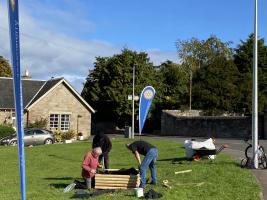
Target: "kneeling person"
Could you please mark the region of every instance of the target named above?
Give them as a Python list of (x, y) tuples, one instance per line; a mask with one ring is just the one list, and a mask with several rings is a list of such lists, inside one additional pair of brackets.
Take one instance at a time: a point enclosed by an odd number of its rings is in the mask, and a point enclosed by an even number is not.
[(87, 153), (84, 158), (82, 165), (82, 176), (85, 180), (86, 181), (87, 189), (88, 189), (92, 188), (94, 180), (95, 174), (96, 174), (96, 170), (98, 167), (102, 167), (99, 163), (98, 161), (99, 157), (102, 153), (102, 151), (100, 147), (97, 147), (92, 150), (92, 151)]
[[(138, 162), (140, 170), (141, 182), (139, 187), (144, 188), (146, 183), (146, 171), (148, 167), (149, 167), (151, 174), (152, 182), (150, 183), (155, 185), (157, 183), (156, 170), (156, 165), (155, 167), (157, 156), (158, 158), (158, 151), (156, 147), (152, 145), (147, 142), (143, 141), (136, 141), (134, 142), (126, 145), (129, 150), (131, 150)], [(140, 154), (145, 156), (142, 162), (141, 163)]]

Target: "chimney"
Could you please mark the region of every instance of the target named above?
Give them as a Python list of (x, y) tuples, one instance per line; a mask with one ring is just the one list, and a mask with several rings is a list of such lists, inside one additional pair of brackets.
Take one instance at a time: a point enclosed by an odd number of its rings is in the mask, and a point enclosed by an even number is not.
[(24, 72), (24, 75), (21, 77), (24, 79), (31, 79), (31, 77), (29, 73), (29, 70), (26, 68)]

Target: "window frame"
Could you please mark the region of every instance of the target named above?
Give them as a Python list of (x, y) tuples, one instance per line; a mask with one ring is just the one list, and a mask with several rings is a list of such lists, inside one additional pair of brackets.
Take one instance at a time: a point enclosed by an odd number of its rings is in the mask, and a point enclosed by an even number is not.
[[(66, 132), (70, 130), (70, 128), (71, 122), (70, 124), (71, 118), (71, 114), (69, 113), (50, 113), (49, 118), (49, 124), (50, 130), (57, 130), (61, 131)], [(53, 124), (55, 124), (56, 123), (50, 120), (53, 119), (53, 120), (57, 119), (57, 126)], [(52, 127), (51, 125), (52, 123)], [(52, 115), (52, 118), (51, 117)]]

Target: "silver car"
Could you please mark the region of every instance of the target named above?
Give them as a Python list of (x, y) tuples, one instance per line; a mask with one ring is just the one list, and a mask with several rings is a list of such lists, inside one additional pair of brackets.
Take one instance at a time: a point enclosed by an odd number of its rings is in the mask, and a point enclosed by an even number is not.
[[(44, 129), (37, 128), (33, 128), (31, 129), (26, 129), (24, 132), (24, 145), (27, 146), (31, 145), (48, 144), (53, 144), (55, 140), (54, 136), (52, 131)], [(8, 136), (1, 139), (0, 142), (1, 145), (8, 145), (12, 146), (17, 145), (17, 135), (15, 134)]]

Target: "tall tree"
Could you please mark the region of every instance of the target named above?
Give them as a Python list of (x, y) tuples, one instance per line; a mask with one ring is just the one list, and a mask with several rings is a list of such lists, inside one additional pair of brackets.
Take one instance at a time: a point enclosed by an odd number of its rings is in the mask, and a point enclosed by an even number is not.
[(163, 109), (177, 109), (182, 107), (185, 103), (185, 97), (187, 93), (187, 84), (186, 73), (184, 69), (178, 64), (174, 63), (170, 61), (166, 61), (160, 65), (158, 70), (157, 72), (158, 76), (157, 80), (159, 80), (158, 83), (159, 84), (158, 88), (158, 95), (157, 95), (161, 100), (161, 105)]
[[(254, 36), (255, 35), (251, 34), (246, 41), (241, 41), (241, 45), (240, 43), (235, 50), (234, 61), (240, 73), (240, 80), (239, 89), (241, 92), (241, 98), (240, 102), (238, 106), (240, 111), (245, 110), (249, 113), (251, 113), (252, 97), (252, 80), (253, 54), (253, 50)], [(267, 48), (264, 44), (264, 38), (259, 38), (258, 41), (258, 78), (259, 100), (259, 110), (260, 112), (267, 108)]]
[[(153, 66), (149, 59), (147, 54), (143, 52), (138, 53), (124, 48), (121, 53), (110, 57), (97, 57), (95, 63), (94, 70), (90, 71), (83, 89), (82, 94), (86, 101), (90, 103), (97, 111), (96, 115), (96, 119), (100, 121), (112, 121), (121, 127), (126, 123), (130, 124), (131, 118), (131, 102), (127, 100), (128, 95), (132, 94), (132, 70), (135, 65), (135, 78), (136, 76), (135, 85), (135, 94), (139, 95), (142, 89), (147, 85), (155, 85), (154, 75), (155, 71)], [(135, 108), (137, 108), (136, 104)]]
[(199, 40), (195, 38), (193, 38), (189, 40), (178, 40), (176, 44), (178, 55), (182, 63), (187, 72), (189, 81), (189, 110), (191, 110), (192, 98), (192, 82), (194, 73), (202, 66), (205, 65), (212, 63), (216, 58), (220, 57), (224, 57), (228, 59), (232, 58), (232, 51), (229, 47), (230, 42), (223, 42), (220, 40), (215, 36), (211, 36), (206, 40)]
[(4, 57), (0, 56), (0, 77), (12, 77), (12, 71), (10, 66), (8, 62)]
[(194, 105), (203, 110), (207, 114), (213, 114), (211, 115), (219, 114), (227, 112), (236, 112), (236, 105), (238, 104), (240, 96), (238, 88), (239, 80), (239, 72), (236, 66), (232, 60), (228, 60), (224, 57), (217, 57), (212, 63), (205, 65), (197, 72), (194, 80), (195, 84), (193, 88), (195, 101)]
[(192, 83), (193, 75), (198, 68), (200, 67), (201, 57), (201, 50), (203, 45), (201, 41), (195, 38), (193, 38), (189, 40), (178, 40), (176, 44), (178, 55), (187, 73), (187, 76), (189, 80), (189, 110), (191, 110), (192, 98)]

